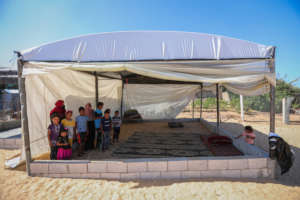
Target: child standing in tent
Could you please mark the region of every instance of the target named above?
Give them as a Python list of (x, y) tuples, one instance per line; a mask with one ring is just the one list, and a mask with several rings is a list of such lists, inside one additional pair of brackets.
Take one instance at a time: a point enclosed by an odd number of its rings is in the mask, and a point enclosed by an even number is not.
[(82, 156), (83, 152), (84, 154), (84, 149), (87, 137), (88, 131), (88, 118), (85, 114), (85, 109), (82, 107), (79, 108), (79, 113), (80, 115), (76, 117), (76, 125), (75, 125), (77, 130), (79, 146), (79, 151), (78, 156)]
[(104, 136), (104, 141), (103, 150), (107, 150), (109, 148), (110, 140), (110, 134), (112, 126), (112, 123), (111, 118), (109, 114), (109, 110), (107, 110), (109, 109), (105, 110), (104, 117), (101, 121), (101, 130)]
[(249, 144), (254, 145), (254, 143), (256, 136), (254, 132), (252, 127), (250, 126), (245, 126), (244, 131), (243, 133), (236, 137), (234, 138), (237, 139), (241, 137), (244, 137), (245, 142)]
[(100, 128), (101, 126), (101, 119), (103, 118), (103, 114), (102, 109), (104, 104), (102, 103), (104, 102), (98, 102), (97, 107), (97, 109), (95, 111), (95, 119), (94, 123), (95, 123), (96, 134), (94, 143), (94, 147), (99, 146), (100, 149), (103, 148), (103, 135)]
[(64, 128), (67, 128), (68, 132), (68, 140), (71, 147), (72, 147), (73, 142), (75, 139), (75, 120), (72, 119), (72, 111), (70, 110), (69, 109), (66, 113), (66, 118), (62, 120), (62, 126), (63, 124)]
[(51, 151), (50, 156), (51, 161), (56, 159), (57, 151), (56, 145), (57, 137), (58, 137), (60, 132), (63, 128), (62, 124), (60, 124), (60, 118), (57, 114), (53, 114), (51, 120), (52, 123), (48, 126), (48, 140)]
[(68, 130), (67, 128), (63, 128), (61, 131), (59, 136), (58, 136), (56, 144), (57, 148), (57, 160), (61, 160), (70, 159), (72, 155), (72, 150), (70, 145), (68, 141), (68, 136), (67, 134)]
[(115, 114), (112, 119), (113, 129), (113, 143), (119, 142), (120, 127), (121, 125), (121, 119), (119, 115), (119, 111), (115, 111)]

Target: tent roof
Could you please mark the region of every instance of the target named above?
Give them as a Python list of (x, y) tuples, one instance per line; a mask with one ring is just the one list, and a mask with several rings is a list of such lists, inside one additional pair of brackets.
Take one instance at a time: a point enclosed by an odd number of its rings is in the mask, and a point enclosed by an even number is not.
[(273, 46), (267, 46), (243, 40), (228, 37), (209, 34), (172, 31), (129, 31), (127, 32), (115, 32), (86, 35), (54, 42), (46, 44), (22, 51), (21, 52), (24, 61), (43, 61), (98, 62), (116, 62), (156, 60), (210, 60), (243, 59), (264, 59), (273, 57)]

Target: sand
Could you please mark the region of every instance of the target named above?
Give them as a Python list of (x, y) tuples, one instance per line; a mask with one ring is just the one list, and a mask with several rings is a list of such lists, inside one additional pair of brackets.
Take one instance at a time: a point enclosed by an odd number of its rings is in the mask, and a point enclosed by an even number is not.
[[(275, 181), (237, 180), (205, 179), (180, 181), (176, 180), (138, 181), (125, 182), (101, 180), (71, 179), (39, 178), (41, 177), (28, 177), (25, 172), (24, 166), (15, 170), (4, 169), (4, 163), (5, 159), (18, 153), (18, 151), (4, 150), (0, 150), (0, 199), (10, 200), (13, 199), (105, 199), (124, 199), (128, 200), (133, 199), (183, 199), (187, 200), (192, 199), (226, 199), (233, 200), (248, 199), (246, 200), (257, 199), (274, 200), (278, 199), (283, 200), (285, 199), (300, 200), (300, 188), (298, 182), (293, 179), (292, 175), (288, 176), (285, 181), (282, 177)], [(278, 121), (278, 132), (290, 142), (296, 148), (300, 148), (299, 134), (300, 130), (298, 122), (293, 122), (292, 125), (281, 125)], [(224, 128), (229, 129), (235, 134), (239, 133), (242, 127), (237, 125), (239, 119), (238, 114), (226, 113), (222, 113), (222, 119)], [(247, 122), (254, 126), (257, 131), (266, 131), (268, 126), (266, 120), (267, 114), (256, 114), (260, 116), (246, 116)], [(298, 175), (300, 174), (295, 169), (300, 169), (298, 164), (291, 170)], [(214, 114), (209, 112), (206, 119), (213, 118)], [(300, 121), (298, 118), (293, 116), (294, 121)], [(237, 120), (231, 122), (228, 120)], [(226, 117), (230, 118), (225, 121)]]

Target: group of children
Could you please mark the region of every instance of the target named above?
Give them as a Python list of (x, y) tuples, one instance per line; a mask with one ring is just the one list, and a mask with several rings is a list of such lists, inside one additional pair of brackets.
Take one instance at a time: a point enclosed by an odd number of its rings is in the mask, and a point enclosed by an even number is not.
[[(104, 151), (108, 149), (110, 144), (118, 142), (119, 138), (121, 123), (121, 119), (119, 115), (119, 111), (115, 111), (114, 116), (111, 118), (110, 114), (111, 110), (107, 108), (104, 112), (104, 116), (102, 111), (104, 104), (99, 102), (95, 111), (91, 108), (91, 104), (89, 102), (85, 107), (79, 107), (79, 114), (73, 121), (72, 116), (73, 112), (71, 110), (65, 111), (64, 101), (60, 100), (55, 103), (56, 107), (50, 112), (51, 123), (48, 128), (48, 139), (51, 151), (50, 155), (50, 159), (55, 160), (70, 159), (73, 151), (78, 151), (78, 156), (82, 156), (88, 145), (90, 145), (89, 149), (99, 148), (97, 149)], [(111, 140), (111, 133), (113, 129), (113, 136)]]

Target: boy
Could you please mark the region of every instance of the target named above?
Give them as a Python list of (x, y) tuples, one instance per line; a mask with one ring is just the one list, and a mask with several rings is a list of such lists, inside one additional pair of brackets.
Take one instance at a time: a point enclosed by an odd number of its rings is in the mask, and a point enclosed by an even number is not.
[(110, 142), (110, 135), (112, 124), (112, 122), (109, 114), (109, 110), (107, 108), (104, 113), (104, 117), (101, 121), (101, 129), (102, 133), (104, 136), (104, 141), (103, 150), (104, 150), (108, 149)]
[(65, 128), (67, 128), (68, 132), (68, 140), (71, 147), (72, 147), (73, 142), (75, 139), (75, 134), (74, 134), (76, 130), (75, 129), (75, 122), (72, 118), (72, 111), (70, 110), (69, 109), (66, 113), (66, 118), (62, 120), (62, 123)]
[(82, 156), (85, 145), (88, 132), (88, 128), (87, 124), (88, 122), (88, 118), (89, 117), (85, 116), (85, 111), (84, 107), (80, 107), (79, 109), (79, 113), (80, 115), (76, 117), (76, 126), (75, 124), (77, 131), (78, 136), (79, 134), (79, 141), (78, 141), (80, 145), (79, 150), (78, 156)]
[(254, 145), (254, 143), (256, 136), (254, 132), (252, 127), (250, 126), (245, 126), (244, 131), (242, 134), (234, 138), (237, 139), (243, 136), (245, 140), (245, 142), (249, 144)]
[(95, 122), (96, 135), (94, 143), (94, 147), (96, 147), (98, 144), (101, 149), (103, 144), (103, 141), (102, 134), (100, 133), (102, 133), (100, 128), (101, 126), (101, 119), (103, 118), (103, 114), (102, 109), (104, 104), (102, 103), (104, 102), (98, 102), (97, 107), (97, 109), (95, 111), (94, 116), (95, 114), (95, 119), (94, 124)]
[(119, 142), (120, 127), (121, 125), (121, 119), (119, 115), (119, 111), (115, 111), (115, 114), (112, 119), (113, 129), (113, 143)]

